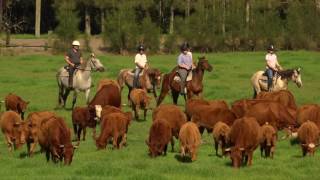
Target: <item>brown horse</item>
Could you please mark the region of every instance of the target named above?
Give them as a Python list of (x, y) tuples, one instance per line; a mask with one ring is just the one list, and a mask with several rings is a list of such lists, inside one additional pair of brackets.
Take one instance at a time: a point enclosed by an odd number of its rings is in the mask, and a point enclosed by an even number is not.
[[(196, 68), (192, 70), (192, 79), (191, 81), (187, 81), (186, 85), (187, 91), (187, 98), (190, 99), (193, 95), (202, 96), (203, 87), (202, 80), (203, 82), (204, 71), (206, 70), (210, 72), (211, 72), (213, 68), (205, 57), (200, 57)], [(180, 84), (178, 81), (174, 80), (178, 73), (177, 74), (178, 67), (176, 67), (169, 73), (164, 75), (162, 85), (161, 92), (159, 97), (157, 101), (157, 106), (159, 106), (164, 99), (167, 93), (171, 90), (174, 105), (175, 103), (176, 105), (178, 100), (180, 89)], [(184, 95), (184, 99), (186, 100), (186, 98)]]

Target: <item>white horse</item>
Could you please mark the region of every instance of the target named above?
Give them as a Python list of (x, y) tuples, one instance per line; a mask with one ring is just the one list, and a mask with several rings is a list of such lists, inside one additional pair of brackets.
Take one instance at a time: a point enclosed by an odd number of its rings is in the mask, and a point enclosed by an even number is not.
[[(289, 81), (292, 80), (299, 88), (302, 87), (301, 73), (301, 69), (299, 68), (294, 68), (296, 69), (292, 69), (281, 71), (279, 71), (273, 78), (273, 86), (271, 89), (272, 92), (277, 91), (283, 90), (287, 90)], [(251, 78), (251, 83), (254, 89), (254, 98), (262, 91), (268, 91), (267, 78), (264, 71), (259, 71), (255, 73), (254, 73), (252, 77)]]
[(72, 89), (74, 92), (73, 96), (72, 109), (73, 109), (76, 102), (78, 92), (85, 92), (86, 101), (88, 104), (89, 100), (89, 97), (90, 89), (92, 86), (91, 72), (96, 71), (100, 71), (100, 72), (104, 71), (104, 67), (100, 61), (99, 59), (95, 58), (94, 54), (91, 54), (91, 55), (88, 61), (83, 62), (83, 63), (75, 72), (74, 78), (73, 81), (73, 88), (69, 88), (68, 85), (69, 74), (67, 70), (63, 67), (61, 67), (58, 71), (56, 76), (59, 89), (58, 99), (59, 105), (59, 107), (61, 107), (65, 108), (67, 98), (69, 94)]

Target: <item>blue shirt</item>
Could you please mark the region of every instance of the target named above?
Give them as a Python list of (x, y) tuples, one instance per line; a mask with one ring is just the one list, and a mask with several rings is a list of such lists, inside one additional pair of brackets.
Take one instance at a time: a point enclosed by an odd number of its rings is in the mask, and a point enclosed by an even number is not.
[(187, 54), (186, 55), (182, 53), (181, 53), (178, 58), (178, 62), (177, 60), (178, 65), (180, 65), (184, 64), (188, 66), (188, 69), (191, 69), (192, 68), (192, 64), (193, 64), (191, 56)]

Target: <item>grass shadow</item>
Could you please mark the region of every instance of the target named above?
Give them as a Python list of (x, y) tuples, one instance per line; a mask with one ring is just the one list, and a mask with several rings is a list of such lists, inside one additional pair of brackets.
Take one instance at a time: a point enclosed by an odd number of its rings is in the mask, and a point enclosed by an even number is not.
[(191, 158), (187, 156), (183, 156), (183, 157), (179, 154), (177, 154), (173, 157), (176, 157), (174, 158), (178, 160), (177, 161), (184, 163), (192, 163), (192, 162)]
[(34, 152), (32, 156), (28, 156), (30, 155), (26, 152), (23, 152), (19, 154), (19, 157), (20, 159), (29, 158), (27, 157), (32, 158), (34, 155), (41, 154), (41, 151), (37, 151), (35, 152)]

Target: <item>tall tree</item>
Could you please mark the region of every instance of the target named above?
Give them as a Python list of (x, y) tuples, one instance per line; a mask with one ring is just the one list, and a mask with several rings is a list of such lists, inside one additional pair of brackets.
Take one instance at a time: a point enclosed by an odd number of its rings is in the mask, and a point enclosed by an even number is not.
[(3, 8), (4, 4), (3, 0), (0, 0), (0, 32), (2, 32), (2, 28), (3, 29), (2, 27), (3, 21)]
[(246, 11), (245, 15), (246, 19), (245, 17), (246, 27), (246, 37), (248, 37), (250, 24), (250, 0), (245, 0), (245, 9), (246, 9), (245, 13)]
[(36, 37), (40, 37), (40, 32), (41, 16), (41, 0), (36, 0), (35, 17), (35, 35)]

